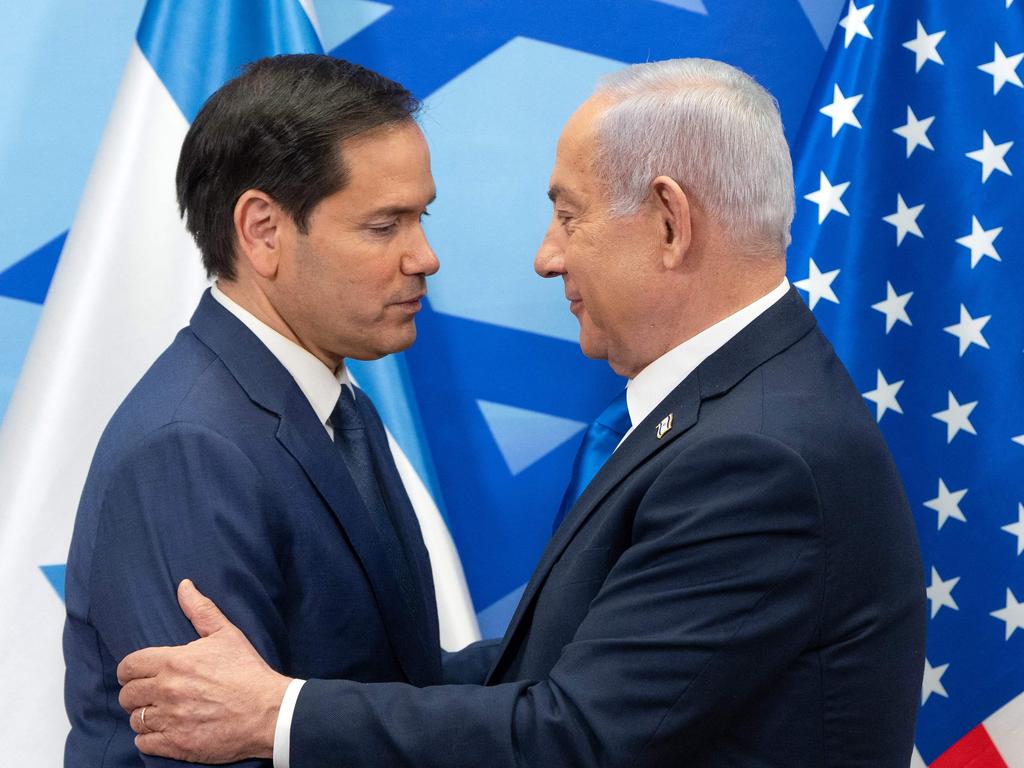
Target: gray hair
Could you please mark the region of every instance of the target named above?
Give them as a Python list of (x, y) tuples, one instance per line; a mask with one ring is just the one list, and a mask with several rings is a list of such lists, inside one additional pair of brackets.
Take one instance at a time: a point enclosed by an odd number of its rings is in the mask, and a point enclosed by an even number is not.
[(725, 63), (706, 59), (688, 58), (634, 65), (602, 78), (594, 94), (612, 101), (598, 119), (596, 169), (610, 185), (613, 215), (635, 214), (650, 192), (650, 185), (657, 176), (664, 175), (676, 180), (699, 207), (743, 242), (788, 246), (790, 225), (794, 214), (794, 192), (792, 164), (775, 98), (749, 75)]

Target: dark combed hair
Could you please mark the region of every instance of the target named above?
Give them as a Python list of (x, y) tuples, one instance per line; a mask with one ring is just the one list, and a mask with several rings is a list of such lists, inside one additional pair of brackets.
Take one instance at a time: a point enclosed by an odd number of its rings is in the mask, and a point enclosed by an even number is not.
[(240, 76), (225, 84), (209, 98), (192, 124), (182, 146), (176, 173), (177, 200), (187, 228), (199, 247), (207, 274), (231, 280), (236, 276), (233, 213), (236, 202), (247, 189), (258, 189), (273, 198), (294, 220), (300, 232), (307, 232), (309, 215), (321, 200), (343, 188), (349, 176), (340, 148), (342, 140), (376, 128), (413, 120), (420, 104), (402, 85), (358, 65), (325, 55), (299, 54), (263, 58), (248, 65)]

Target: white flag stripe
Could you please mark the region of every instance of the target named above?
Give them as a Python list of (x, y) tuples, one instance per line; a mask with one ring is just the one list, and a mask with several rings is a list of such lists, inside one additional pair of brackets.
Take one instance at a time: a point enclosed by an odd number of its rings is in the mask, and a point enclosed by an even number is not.
[(173, 181), (178, 149), (188, 125), (138, 48), (133, 45), (124, 79), (74, 223), (68, 237), (37, 330), (0, 433), (0, 482), (4, 507), (19, 513), (4, 516), (3, 565), (8, 564), (12, 552), (31, 550), (40, 562), (64, 562), (68, 540), (39, 525), (40, 519), (27, 511), (63, 510), (62, 520), (69, 527), (98, 437), (118, 404), (190, 315), (205, 283), (198, 256), (177, 214)]
[(1024, 694), (1020, 694), (985, 720), (983, 724), (991, 740), (998, 750), (1002, 758), (1009, 768), (1024, 768)]
[(178, 149), (189, 126), (138, 47), (133, 45), (113, 110), (0, 435), (0, 596), (0, 610), (7, 619), (0, 630), (4, 652), (0, 665), (0, 677), (11, 694), (0, 703), (0, 717), (6, 725), (5, 762), (30, 765), (60, 765), (67, 725), (62, 702), (63, 663), (60, 642), (65, 609), (39, 570), (41, 564), (64, 563), (80, 493), (99, 436), (117, 405), (189, 316), (205, 284), (198, 255), (177, 214), (173, 181)]
[(389, 445), (400, 476), (414, 508), (429, 555), (436, 596), (441, 644), (446, 650), (457, 650), (481, 638), (473, 605), (455, 545), (437, 506), (419, 475), (391, 433), (387, 431)]

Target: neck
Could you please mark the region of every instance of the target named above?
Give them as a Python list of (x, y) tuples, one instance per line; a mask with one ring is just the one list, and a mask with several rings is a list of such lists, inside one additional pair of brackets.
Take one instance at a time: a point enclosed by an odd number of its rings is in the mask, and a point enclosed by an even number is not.
[(745, 269), (725, 269), (691, 282), (681, 294), (678, 305), (681, 309), (672, 321), (666, 324), (663, 333), (651, 339), (652, 343), (642, 361), (624, 374), (632, 379), (652, 362), (676, 347), (753, 303), (777, 288), (785, 276), (785, 264), (783, 259), (779, 259), (777, 264), (761, 260), (758, 266), (747, 264)]
[(343, 359), (336, 359), (324, 352), (305, 343), (277, 309), (268, 295), (258, 286), (249, 281), (237, 279), (229, 281), (219, 277), (216, 282), (218, 289), (225, 295), (270, 328), (312, 354), (334, 373), (344, 365)]
[(682, 318), (676, 337), (668, 348), (676, 346), (753, 303), (777, 288), (784, 278), (784, 263), (778, 269), (762, 270), (755, 274), (724, 273), (711, 284), (697, 285), (687, 305), (687, 316)]

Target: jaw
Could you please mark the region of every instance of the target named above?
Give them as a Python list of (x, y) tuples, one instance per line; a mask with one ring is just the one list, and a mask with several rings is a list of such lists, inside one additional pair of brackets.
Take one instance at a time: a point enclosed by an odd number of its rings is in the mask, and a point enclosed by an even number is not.
[(631, 380), (647, 366), (638, 362), (626, 352), (619, 354), (613, 348), (606, 356), (607, 362), (614, 372), (618, 375)]
[(580, 328), (580, 349), (587, 358), (605, 360), (616, 374), (631, 379), (646, 366), (647, 362), (641, 360), (644, 354), (642, 349), (633, 349), (619, 338), (612, 336), (596, 325), (585, 307), (578, 317)]
[(417, 330), (414, 317), (409, 317), (399, 323), (380, 330), (370, 342), (373, 357), (367, 359), (377, 359), (406, 350), (414, 343), (417, 337)]
[(579, 342), (581, 351), (588, 359), (608, 359), (608, 343), (604, 332), (596, 327), (588, 312), (584, 306), (577, 316), (579, 327)]

